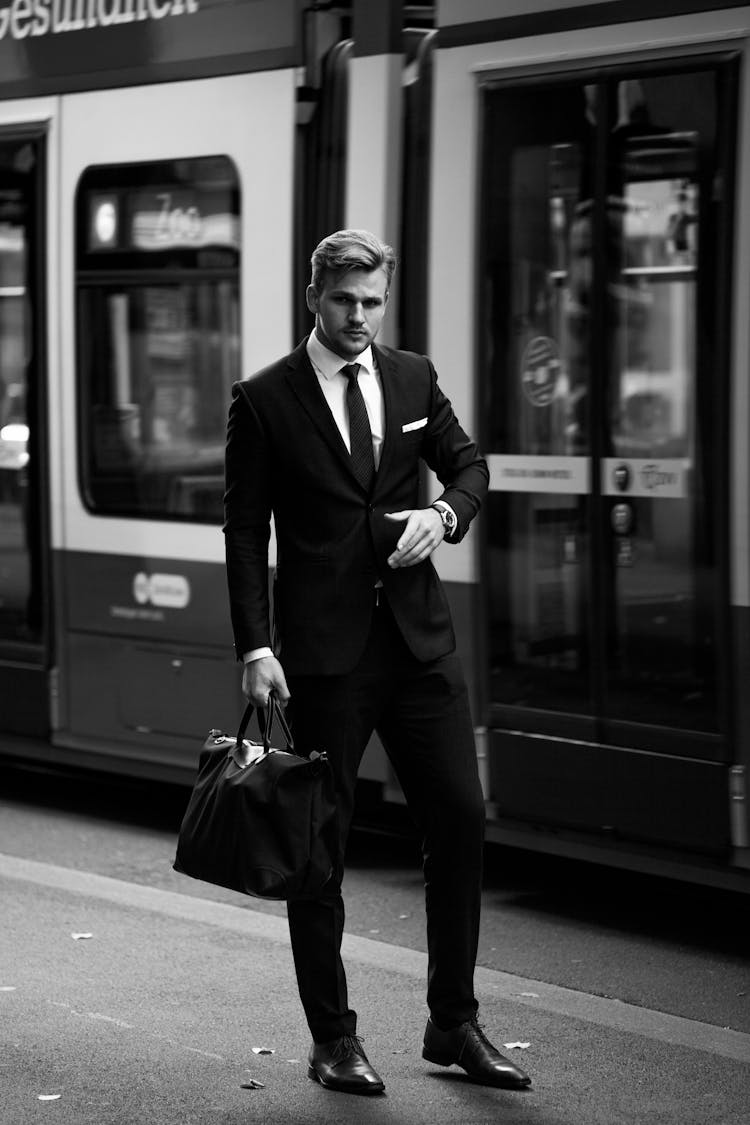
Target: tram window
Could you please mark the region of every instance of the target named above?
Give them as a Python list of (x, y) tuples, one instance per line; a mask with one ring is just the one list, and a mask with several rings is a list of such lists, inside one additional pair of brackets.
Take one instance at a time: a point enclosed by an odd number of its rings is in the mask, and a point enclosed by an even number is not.
[(87, 505), (97, 513), (208, 522), (221, 522), (226, 407), (232, 383), (240, 378), (239, 251), (240, 241), (240, 192), (236, 168), (226, 156), (89, 168), (80, 179), (76, 203), (77, 327), (81, 484)]

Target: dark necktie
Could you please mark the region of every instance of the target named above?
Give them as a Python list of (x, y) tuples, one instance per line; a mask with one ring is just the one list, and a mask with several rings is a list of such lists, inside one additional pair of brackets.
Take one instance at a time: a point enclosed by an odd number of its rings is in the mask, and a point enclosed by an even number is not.
[(341, 371), (348, 380), (346, 399), (349, 421), (351, 455), (355, 476), (369, 493), (375, 472), (375, 466), (371, 430), (364, 400), (358, 381), (359, 363), (342, 366)]

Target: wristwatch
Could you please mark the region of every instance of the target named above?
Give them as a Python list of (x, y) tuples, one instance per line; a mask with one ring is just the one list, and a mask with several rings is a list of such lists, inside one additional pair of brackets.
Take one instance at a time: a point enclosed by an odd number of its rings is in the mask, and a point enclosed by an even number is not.
[(455, 514), (448, 504), (439, 500), (430, 505), (433, 509), (437, 511), (441, 519), (446, 537), (450, 537), (456, 530), (458, 526), (457, 518)]

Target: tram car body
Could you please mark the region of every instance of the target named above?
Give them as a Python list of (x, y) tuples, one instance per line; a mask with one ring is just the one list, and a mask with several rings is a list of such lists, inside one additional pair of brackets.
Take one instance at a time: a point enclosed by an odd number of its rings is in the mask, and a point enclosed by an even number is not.
[[(236, 724), (242, 707), (226, 599), (221, 511), (224, 429), (230, 386), (287, 351), (310, 329), (303, 298), (311, 249), (321, 236), (340, 226), (370, 227), (397, 246), (401, 262), (384, 339), (430, 355), (458, 414), (478, 436), (492, 468), (490, 498), (470, 537), (435, 557), (450, 598), (472, 694), (490, 840), (741, 889), (750, 887), (750, 829), (745, 787), (750, 754), (750, 316), (750, 4), (665, 1), (656, 9), (632, 0), (551, 5), (547, 0), (445, 0), (435, 5), (352, 2), (318, 6), (284, 0), (0, 0), (0, 755), (186, 782), (193, 777), (201, 729)], [(400, 800), (397, 786), (376, 740), (366, 755), (364, 778), (387, 806)]]

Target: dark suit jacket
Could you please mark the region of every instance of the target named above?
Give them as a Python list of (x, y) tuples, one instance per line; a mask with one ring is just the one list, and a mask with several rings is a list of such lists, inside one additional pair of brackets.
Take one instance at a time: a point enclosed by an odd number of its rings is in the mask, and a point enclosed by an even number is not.
[[(452, 652), (455, 642), (446, 597), (431, 561), (393, 571), (386, 563), (405, 525), (384, 519), (384, 513), (419, 507), (419, 458), (425, 459), (445, 488), (442, 497), (455, 510), (459, 524), (454, 543), (465, 534), (488, 487), (487, 465), (455, 417), (450, 402), (438, 387), (435, 369), (426, 357), (373, 345), (383, 389), (386, 429), (379, 470), (370, 495), (356, 482), (349, 455), (302, 343), (292, 354), (234, 386), (229, 416), (226, 458), (225, 532), (230, 606), (237, 654), (270, 644), (268, 566), (269, 521), (273, 512), (278, 549), (274, 595), (277, 653), (287, 674), (342, 674), (355, 667), (367, 640), (374, 600), (373, 589), (378, 577), (407, 645), (421, 662)], [(404, 430), (405, 425), (423, 420), (424, 425)]]

